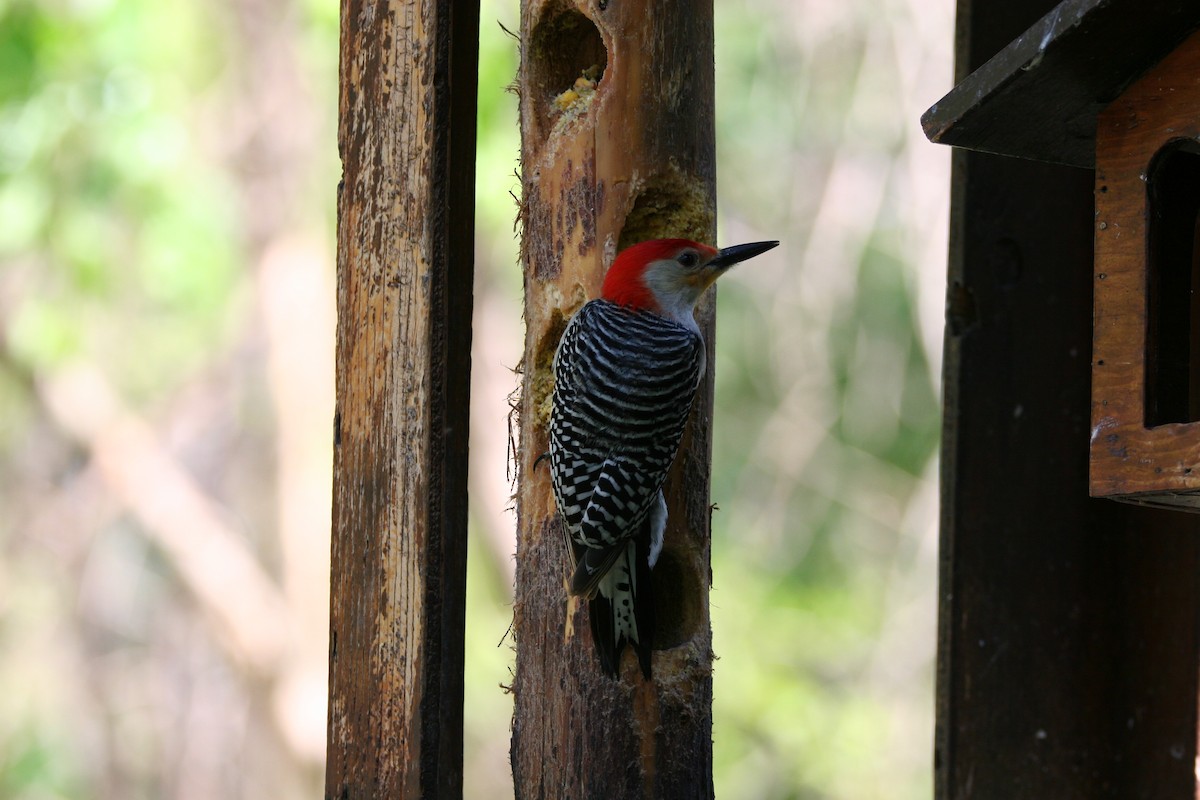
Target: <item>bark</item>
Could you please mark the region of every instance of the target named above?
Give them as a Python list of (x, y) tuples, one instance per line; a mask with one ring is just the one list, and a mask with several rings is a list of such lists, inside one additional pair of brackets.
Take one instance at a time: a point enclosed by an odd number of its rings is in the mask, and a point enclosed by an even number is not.
[[(715, 226), (712, 0), (640, 3), (525, 0), (522, 17), (521, 111), (526, 339), (520, 422), (516, 634), (518, 644), (512, 758), (517, 798), (711, 797), (711, 632), (709, 620), (709, 476), (713, 359), (697, 397), (687, 433), (666, 487), (670, 514), (664, 551), (654, 574), (659, 612), (652, 683), (644, 683), (629, 647), (617, 682), (601, 674), (588, 627), (586, 604), (567, 596), (568, 561), (545, 462), (535, 468), (537, 457), (546, 451), (554, 350), (567, 320), (587, 300), (596, 296), (605, 271), (619, 249), (643, 239), (681, 236), (713, 243)], [(700, 305), (697, 315), (712, 353), (713, 297)]]
[(345, 177), (339, 191), (337, 403), (334, 426), (335, 445), (327, 797), (455, 797), (461, 795), (467, 448), (478, 3), (437, 0), (421, 3), (344, 1), (342, 7), (340, 142)]

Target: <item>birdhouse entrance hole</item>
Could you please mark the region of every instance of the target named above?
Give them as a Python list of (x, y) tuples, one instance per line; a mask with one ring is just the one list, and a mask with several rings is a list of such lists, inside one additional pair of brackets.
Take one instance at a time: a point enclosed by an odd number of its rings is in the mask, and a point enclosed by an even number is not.
[(1145, 424), (1150, 427), (1171, 423), (1200, 422), (1200, 144), (1189, 138), (1167, 143), (1155, 156), (1147, 173), (1148, 209), (1148, 286)]

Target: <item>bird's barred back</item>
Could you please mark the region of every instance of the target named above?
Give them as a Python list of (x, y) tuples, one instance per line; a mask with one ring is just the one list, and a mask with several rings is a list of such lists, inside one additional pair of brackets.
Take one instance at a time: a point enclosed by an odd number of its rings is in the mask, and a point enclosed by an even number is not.
[(697, 332), (651, 312), (630, 310), (603, 299), (587, 303), (567, 326), (555, 357), (555, 387), (550, 429), (551, 468), (557, 503), (567, 523), (568, 534), (577, 546), (607, 548), (631, 534), (649, 510), (675, 456), (695, 392), (704, 368), (704, 345)]

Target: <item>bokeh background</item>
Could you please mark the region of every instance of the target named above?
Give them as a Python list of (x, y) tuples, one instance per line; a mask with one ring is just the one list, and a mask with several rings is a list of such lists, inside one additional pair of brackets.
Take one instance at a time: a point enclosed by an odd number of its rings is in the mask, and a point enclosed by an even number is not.
[[(0, 798), (296, 798), (321, 796), (324, 753), (332, 412), (338, 5), (328, 0), (0, 0)], [(947, 219), (948, 152), (924, 142), (917, 119), (951, 85), (952, 0), (716, 0), (720, 242), (778, 238), (784, 244), (723, 280), (719, 300), (713, 490), (716, 790), (719, 798), (921, 798), (930, 796), (935, 632), (938, 386)], [(511, 797), (508, 763), (512, 544), (507, 417), (521, 346), (521, 283), (514, 228), (518, 133), (512, 83), (517, 63), (517, 0), (483, 0), (466, 704), (466, 796)]]

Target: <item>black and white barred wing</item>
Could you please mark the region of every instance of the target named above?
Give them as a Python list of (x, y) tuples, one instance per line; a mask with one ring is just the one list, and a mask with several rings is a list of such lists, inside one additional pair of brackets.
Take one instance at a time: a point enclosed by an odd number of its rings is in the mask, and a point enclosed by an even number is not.
[(564, 519), (577, 569), (571, 591), (589, 595), (622, 550), (618, 547), (635, 534), (651, 509), (677, 451), (704, 364), (703, 344), (697, 332), (653, 314), (632, 311), (600, 299), (587, 304), (568, 324), (555, 357), (555, 391), (550, 433), (551, 470), (557, 504)]

